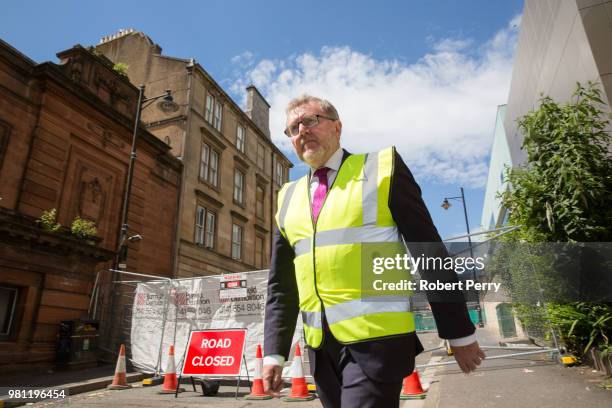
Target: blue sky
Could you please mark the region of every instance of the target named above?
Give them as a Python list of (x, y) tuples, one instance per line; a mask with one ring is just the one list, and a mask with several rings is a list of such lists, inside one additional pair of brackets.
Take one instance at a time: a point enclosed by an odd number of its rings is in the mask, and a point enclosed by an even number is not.
[[(55, 54), (76, 44), (91, 45), (122, 28), (131, 28), (144, 32), (162, 47), (165, 55), (196, 59), (239, 103), (243, 102), (245, 85), (254, 82), (272, 105), (271, 124), (274, 139), (296, 164), (282, 133), (282, 108), (289, 98), (305, 91), (328, 98), (336, 105), (343, 120), (343, 145), (354, 152), (375, 150), (393, 144), (397, 147), (421, 185), (424, 198), (443, 238), (465, 232), (462, 208), (458, 203), (446, 212), (439, 206), (444, 197), (459, 195), (459, 186), (465, 186), (471, 228), (479, 226), (490, 149), (494, 130), (496, 106), (506, 102), (511, 75), (512, 59), (523, 5), (521, 0), (495, 1), (311, 1), (288, 6), (286, 1), (121, 1), (89, 2), (85, 1), (29, 2), (4, 0), (0, 21), (0, 37), (37, 62), (56, 61)], [(304, 168), (298, 165), (291, 178), (303, 175)]]

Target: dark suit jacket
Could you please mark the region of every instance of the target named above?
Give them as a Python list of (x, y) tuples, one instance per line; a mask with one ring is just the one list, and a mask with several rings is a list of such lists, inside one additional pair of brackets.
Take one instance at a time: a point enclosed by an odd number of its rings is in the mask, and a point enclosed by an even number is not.
[[(298, 304), (298, 294), (293, 261), (295, 255), (292, 247), (275, 227), (273, 242), (266, 308), (264, 334), (264, 355), (279, 354), (288, 358), (299, 309)], [(430, 215), (421, 197), (421, 191), (409, 170), (396, 151), (394, 157), (394, 171), (392, 175), (389, 204), (392, 215), (413, 256), (449, 256), (434, 225)], [(415, 334), (403, 335), (354, 343), (347, 345), (349, 351), (367, 376), (378, 381), (397, 381), (413, 371), (415, 356), (423, 350), (422, 345)], [(462, 292), (431, 292), (427, 294), (438, 329), (439, 337), (447, 339), (459, 338), (473, 334), (475, 329), (470, 320)], [(449, 282), (457, 282), (457, 275), (451, 271), (437, 270), (421, 270), (421, 274), (425, 279)], [(310, 361), (313, 376), (316, 369), (312, 355)], [(351, 154), (344, 151), (342, 162)], [(331, 333), (324, 333), (325, 337)]]

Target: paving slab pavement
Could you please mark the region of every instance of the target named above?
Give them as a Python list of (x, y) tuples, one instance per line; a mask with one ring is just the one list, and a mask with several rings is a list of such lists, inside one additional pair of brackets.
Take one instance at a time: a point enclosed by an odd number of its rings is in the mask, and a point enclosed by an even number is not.
[[(51, 370), (38, 374), (8, 374), (0, 375), (0, 408), (23, 405), (24, 404), (9, 403), (7, 393), (9, 389), (15, 390), (32, 388), (64, 390), (69, 395), (74, 395), (94, 390), (103, 389), (112, 382), (114, 375), (115, 365), (104, 365), (100, 366), (77, 370), (65, 370), (55, 371)], [(138, 382), (145, 378), (150, 377), (150, 375), (132, 371), (126, 374), (126, 379), (128, 383), (133, 383)]]
[[(500, 359), (485, 360), (475, 373), (468, 375), (463, 374), (456, 364), (436, 367), (429, 367), (421, 371), (423, 387), (428, 389), (426, 400), (405, 401), (401, 408), (464, 408), (485, 407), (490, 408), (541, 407), (545, 408), (612, 407), (612, 391), (602, 389), (598, 386), (605, 378), (604, 374), (585, 366), (565, 367), (550, 359), (550, 354), (544, 353)], [(497, 346), (499, 340), (496, 334), (479, 328), (476, 333), (481, 346)], [(454, 361), (453, 357), (447, 356), (444, 350), (434, 351), (429, 363)], [(520, 350), (487, 349), (486, 354), (490, 357), (520, 352)]]
[[(177, 398), (172, 395), (160, 395), (161, 386), (144, 387), (138, 383), (132, 389), (116, 391), (102, 390), (71, 396), (68, 407), (72, 408), (123, 407), (170, 408), (204, 406), (218, 408), (242, 408), (246, 407), (253, 408), (266, 408), (281, 406), (295, 407), (294, 403), (285, 402), (277, 399), (257, 401), (249, 400), (244, 400), (244, 396), (248, 394), (248, 387), (242, 387), (238, 395), (239, 399), (235, 399), (235, 386), (221, 386), (218, 395), (211, 397), (202, 395), (198, 388), (195, 393), (188, 384), (182, 385), (187, 391), (179, 394)], [(298, 407), (307, 408), (322, 408), (319, 400), (299, 402)], [(63, 408), (63, 404), (47, 401), (34, 404), (33, 407), (52, 407)]]
[[(435, 375), (437, 380), (433, 392), (429, 397), (425, 408), (449, 407), (458, 408), (471, 408), (476, 407), (497, 408), (534, 407), (543, 408), (612, 407), (612, 392), (602, 389), (597, 385), (605, 378), (601, 372), (594, 372), (588, 367), (565, 367), (550, 359), (546, 353), (542, 355), (530, 355), (485, 361), (474, 374), (464, 375), (456, 365), (439, 367)], [(486, 355), (493, 356), (507, 354), (516, 351), (489, 350)], [(451, 359), (447, 356), (443, 361)]]

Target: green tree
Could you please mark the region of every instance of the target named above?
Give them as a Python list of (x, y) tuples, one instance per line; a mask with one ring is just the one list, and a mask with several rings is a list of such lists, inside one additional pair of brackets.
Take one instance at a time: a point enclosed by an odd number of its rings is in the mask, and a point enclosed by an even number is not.
[(502, 196), (502, 203), (509, 211), (509, 222), (514, 225), (522, 225), (521, 238), (528, 241), (581, 242), (611, 241), (610, 224), (612, 209), (608, 201), (612, 195), (612, 165), (609, 147), (611, 136), (605, 130), (608, 124), (603, 109), (600, 91), (590, 82), (586, 88), (578, 84), (572, 101), (562, 105), (547, 97), (541, 97), (539, 108), (527, 114), (517, 122), (525, 138), (522, 147), (527, 153), (527, 162), (524, 166), (508, 170), (507, 179), (511, 186)]
[[(592, 345), (596, 345), (602, 350), (609, 350), (609, 336), (612, 331), (612, 308), (605, 303), (563, 302), (558, 294), (571, 290), (569, 282), (559, 278), (558, 265), (568, 258), (554, 253), (557, 259), (551, 259), (551, 252), (539, 251), (546, 246), (537, 243), (607, 242), (612, 241), (610, 226), (612, 211), (609, 200), (612, 195), (612, 165), (610, 149), (610, 135), (606, 130), (610, 115), (605, 113), (600, 91), (592, 82), (585, 87), (578, 84), (570, 102), (561, 105), (545, 95), (541, 98), (539, 107), (518, 120), (518, 126), (524, 137), (522, 148), (528, 153), (525, 165), (507, 171), (506, 178), (510, 187), (501, 195), (502, 205), (509, 210), (509, 224), (522, 226), (504, 239), (505, 243), (494, 257), (493, 264), (500, 269), (521, 321), (547, 328), (551, 323), (558, 328), (567, 347), (576, 354), (582, 354)], [(546, 308), (541, 308), (541, 301), (546, 301)]]

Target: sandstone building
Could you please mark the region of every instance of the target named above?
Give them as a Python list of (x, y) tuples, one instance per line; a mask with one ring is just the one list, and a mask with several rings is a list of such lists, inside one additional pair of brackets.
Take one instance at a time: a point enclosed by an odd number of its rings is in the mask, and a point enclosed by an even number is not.
[[(138, 89), (114, 70), (111, 61), (80, 46), (58, 53), (59, 63), (36, 63), (0, 39), (0, 365), (5, 373), (12, 369), (51, 365), (55, 358), (58, 330), (60, 321), (87, 317), (91, 292), (97, 273), (111, 266), (117, 248), (122, 207), (137, 103)], [(130, 243), (128, 269), (145, 270), (150, 274), (171, 276), (174, 262), (174, 231), (178, 210), (178, 195), (182, 163), (169, 153), (170, 147), (141, 127), (137, 144), (138, 152), (128, 216), (130, 235), (139, 234), (144, 238), (139, 242)], [(42, 230), (36, 221), (44, 211), (56, 208), (59, 223), (69, 227), (76, 216), (96, 222), (98, 238), (88, 239), (77, 238), (65, 227), (55, 232)]]
[(273, 219), (277, 193), (283, 183), (288, 180), (288, 172), (292, 164), (271, 141), (269, 126), (269, 105), (253, 85), (248, 87), (247, 110), (243, 111), (224, 91), (202, 66), (192, 59), (183, 59), (162, 55), (162, 48), (141, 32), (126, 30), (102, 39), (95, 49), (114, 62), (126, 64), (128, 77), (133, 84), (146, 86), (146, 96), (157, 95), (169, 88), (180, 107), (179, 111), (169, 116), (162, 111), (153, 109), (143, 112), (142, 119), (149, 131), (171, 146), (173, 154), (183, 162), (184, 168), (180, 201), (180, 220), (178, 225), (175, 273), (179, 277), (187, 277), (267, 268), (270, 256)]

